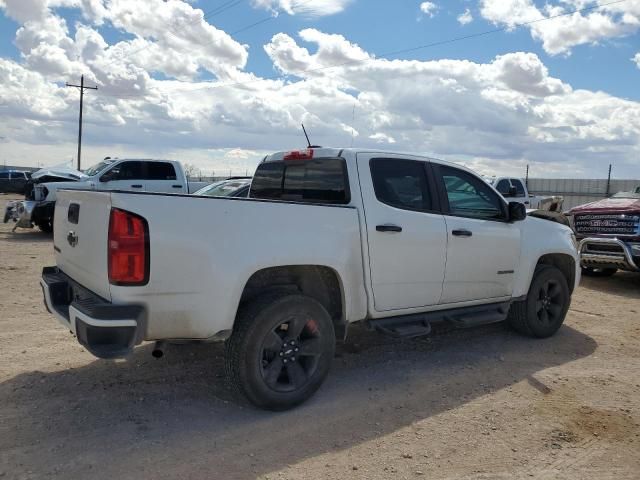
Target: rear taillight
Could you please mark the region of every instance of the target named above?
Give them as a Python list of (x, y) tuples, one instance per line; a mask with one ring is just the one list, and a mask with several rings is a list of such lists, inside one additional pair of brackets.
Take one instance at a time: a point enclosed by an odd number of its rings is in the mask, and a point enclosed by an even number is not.
[(143, 285), (147, 283), (149, 278), (149, 238), (147, 221), (142, 217), (120, 209), (112, 208), (110, 214), (108, 238), (108, 267), (110, 283), (116, 285)]
[(288, 152), (283, 156), (283, 161), (298, 160), (310, 160), (313, 158), (314, 150), (309, 148), (305, 150), (296, 150)]

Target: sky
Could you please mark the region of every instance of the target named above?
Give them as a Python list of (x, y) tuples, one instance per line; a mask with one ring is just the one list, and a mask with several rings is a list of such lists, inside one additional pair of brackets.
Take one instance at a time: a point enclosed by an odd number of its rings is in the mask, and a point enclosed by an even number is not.
[(125, 158), (170, 158), (194, 165), (205, 175), (250, 174), (266, 153), (305, 147), (300, 124), (304, 123), (314, 144), (337, 147), (362, 147), (414, 153), (460, 162), (486, 175), (524, 175), (528, 164), (531, 177), (604, 178), (611, 163), (614, 178), (640, 178), (640, 0), (478, 0), (427, 1), (335, 0), (0, 0), (0, 163), (46, 167), (76, 160), (79, 92), (65, 83), (79, 83), (82, 74), (87, 85), (99, 87), (85, 93), (82, 164), (84, 169), (106, 156)]

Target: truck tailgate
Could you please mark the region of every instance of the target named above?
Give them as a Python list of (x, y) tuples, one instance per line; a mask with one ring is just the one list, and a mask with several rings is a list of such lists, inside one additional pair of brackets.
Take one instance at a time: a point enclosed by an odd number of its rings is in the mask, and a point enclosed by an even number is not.
[(54, 246), (57, 265), (63, 272), (88, 289), (107, 300), (111, 300), (108, 272), (107, 248), (109, 221), (111, 206), (111, 194), (107, 192), (85, 191), (60, 191), (57, 197), (54, 220)]

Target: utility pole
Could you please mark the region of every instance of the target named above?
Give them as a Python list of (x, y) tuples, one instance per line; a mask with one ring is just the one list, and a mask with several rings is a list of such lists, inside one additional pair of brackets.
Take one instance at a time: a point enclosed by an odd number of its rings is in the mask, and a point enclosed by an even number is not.
[(529, 169), (529, 164), (527, 164), (526, 167), (526, 171), (525, 184), (528, 190)]
[(79, 124), (78, 142), (77, 165), (77, 169), (80, 170), (81, 168), (81, 153), (82, 131), (83, 103), (84, 90), (89, 89), (98, 90), (98, 86), (90, 87), (84, 85), (84, 75), (81, 75), (81, 80), (80, 85), (70, 84), (67, 81), (66, 86), (69, 87), (74, 87), (79, 88), (80, 92)]

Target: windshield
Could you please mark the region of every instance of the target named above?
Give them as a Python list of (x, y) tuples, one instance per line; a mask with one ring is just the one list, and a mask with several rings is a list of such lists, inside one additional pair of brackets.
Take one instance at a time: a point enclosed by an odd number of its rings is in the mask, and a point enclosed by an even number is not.
[(117, 160), (110, 159), (108, 160), (104, 160), (86, 170), (84, 173), (88, 176), (93, 176), (98, 174), (104, 170), (107, 167), (116, 161)]
[(619, 192), (613, 195), (613, 198), (621, 198), (636, 199), (640, 199), (640, 191), (635, 191), (637, 192)]
[(194, 195), (219, 197), (224, 196), (231, 196), (240, 189), (251, 182), (247, 180), (238, 180), (236, 181), (224, 181), (215, 183), (202, 188), (194, 193)]

